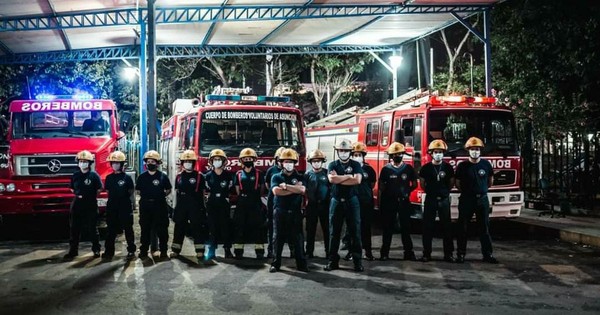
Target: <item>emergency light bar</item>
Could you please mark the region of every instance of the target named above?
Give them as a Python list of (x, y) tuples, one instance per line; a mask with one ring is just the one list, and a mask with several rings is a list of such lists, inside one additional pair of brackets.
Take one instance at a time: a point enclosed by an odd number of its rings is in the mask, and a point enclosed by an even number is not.
[(429, 101), (431, 105), (452, 105), (452, 103), (457, 103), (477, 105), (494, 105), (498, 100), (494, 97), (479, 97), (457, 96), (432, 96)]
[(76, 93), (78, 94), (68, 95), (58, 95), (48, 94), (44, 93), (36, 95), (35, 99), (41, 101), (51, 101), (56, 99), (60, 99), (85, 100), (89, 100), (94, 99), (92, 95), (86, 92)]
[(286, 103), (290, 101), (290, 97), (277, 97), (269, 96), (247, 95), (217, 95), (211, 94), (206, 96), (206, 101), (224, 101), (241, 102), (245, 101), (250, 102), (256, 102), (261, 103), (265, 102)]

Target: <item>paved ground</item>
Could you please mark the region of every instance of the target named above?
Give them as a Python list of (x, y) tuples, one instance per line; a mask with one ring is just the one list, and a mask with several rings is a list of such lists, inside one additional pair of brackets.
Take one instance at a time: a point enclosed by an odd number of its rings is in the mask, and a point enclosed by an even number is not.
[[(192, 260), (192, 245), (188, 240), (184, 247), (185, 259), (143, 264), (139, 259), (127, 263), (120, 258), (108, 263), (92, 257), (87, 243), (79, 250), (82, 255), (72, 262), (61, 261), (68, 246), (65, 241), (0, 241), (0, 314), (167, 314), (257, 313), (262, 314), (326, 313), (389, 314), (395, 313), (502, 314), (524, 314), (534, 312), (542, 314), (562, 314), (566, 312), (586, 314), (600, 314), (600, 249), (558, 240), (554, 231), (541, 228), (532, 229), (517, 221), (493, 222), (492, 228), (495, 235), (495, 254), (502, 264), (492, 265), (480, 263), (479, 245), (475, 238), (469, 242), (470, 253), (466, 264), (451, 264), (440, 261), (425, 263), (396, 260), (365, 262), (366, 272), (358, 274), (351, 271), (352, 263), (342, 262), (342, 270), (327, 273), (322, 270), (325, 260), (319, 257), (311, 261), (309, 273), (295, 272), (293, 259), (285, 259), (282, 272), (273, 274), (268, 273), (268, 262), (249, 259), (242, 261), (218, 259), (215, 265), (200, 265)], [(399, 235), (395, 235), (391, 258), (401, 258)], [(441, 255), (441, 241), (434, 242), (434, 258)], [(412, 238), (420, 251), (420, 235), (416, 234)], [(381, 237), (377, 234), (373, 239), (378, 250)], [(321, 243), (316, 252), (323, 253)], [(40, 239), (51, 238), (36, 234)]]

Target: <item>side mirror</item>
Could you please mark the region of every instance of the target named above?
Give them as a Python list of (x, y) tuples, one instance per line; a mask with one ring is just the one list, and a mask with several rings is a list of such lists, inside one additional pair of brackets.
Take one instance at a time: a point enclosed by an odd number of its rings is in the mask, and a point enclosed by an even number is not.
[(120, 130), (124, 131), (124, 132), (128, 130), (130, 126), (131, 117), (132, 117), (131, 113), (127, 112), (122, 112), (121, 115), (119, 123), (120, 127)]
[(402, 129), (396, 129), (394, 133), (394, 142), (396, 142), (400, 143), (404, 145), (405, 143), (404, 130)]

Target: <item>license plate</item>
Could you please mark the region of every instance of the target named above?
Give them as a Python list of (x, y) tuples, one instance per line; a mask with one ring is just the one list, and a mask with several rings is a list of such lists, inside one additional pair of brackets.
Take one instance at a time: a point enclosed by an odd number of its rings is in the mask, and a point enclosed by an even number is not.
[(106, 207), (107, 203), (107, 199), (105, 198), (99, 198), (98, 200), (97, 198), (97, 203), (98, 207)]

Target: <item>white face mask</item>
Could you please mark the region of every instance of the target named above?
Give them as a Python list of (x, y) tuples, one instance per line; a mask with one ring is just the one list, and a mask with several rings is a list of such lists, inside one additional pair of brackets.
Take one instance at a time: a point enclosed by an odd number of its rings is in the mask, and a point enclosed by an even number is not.
[(89, 167), (89, 162), (79, 162), (78, 165), (81, 170), (87, 170)]
[(314, 170), (317, 170), (321, 168), (322, 166), (322, 162), (318, 161), (320, 162), (312, 162), (311, 164)]
[(114, 171), (120, 171), (121, 169), (121, 164), (119, 163), (112, 163), (111, 166)]
[(283, 167), (286, 171), (290, 172), (293, 171), (294, 167), (294, 163), (283, 163)]
[(212, 164), (214, 168), (220, 168), (223, 164), (224, 163), (220, 160), (213, 160), (213, 163)]
[(350, 152), (346, 152), (338, 151), (338, 156), (340, 159), (340, 160), (344, 161), (348, 160), (350, 156)]
[(363, 161), (363, 157), (361, 156), (354, 157), (353, 155), (352, 159), (357, 162), (359, 162), (362, 166), (364, 159)]
[(183, 165), (184, 169), (190, 171), (188, 170), (192, 170), (193, 164), (194, 163), (188, 162), (184, 162)]
[(444, 153), (433, 153), (432, 156), (434, 161), (438, 162), (442, 161), (444, 155), (442, 154)]
[(471, 158), (476, 159), (478, 159), (480, 156), (481, 152), (478, 150), (469, 150), (469, 154)]

